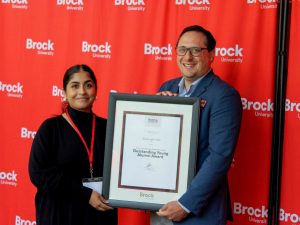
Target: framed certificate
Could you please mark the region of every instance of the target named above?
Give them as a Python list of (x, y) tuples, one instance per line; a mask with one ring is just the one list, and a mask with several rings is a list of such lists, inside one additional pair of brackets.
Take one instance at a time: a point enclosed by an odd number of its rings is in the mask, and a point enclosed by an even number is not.
[(194, 175), (198, 140), (197, 136), (200, 110), (198, 98), (171, 97), (152, 95), (143, 95), (110, 93), (109, 106), (104, 163), (103, 186), (103, 195), (108, 199), (111, 206), (140, 209), (156, 210), (169, 201), (176, 200), (186, 191)]

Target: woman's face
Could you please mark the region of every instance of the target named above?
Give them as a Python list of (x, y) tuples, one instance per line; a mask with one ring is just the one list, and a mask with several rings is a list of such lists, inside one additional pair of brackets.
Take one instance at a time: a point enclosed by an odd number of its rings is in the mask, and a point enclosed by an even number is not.
[(84, 71), (80, 71), (78, 72), (73, 74), (66, 87), (65, 94), (66, 99), (69, 105), (74, 109), (80, 111), (86, 112), (90, 112), (90, 110), (96, 97), (97, 92), (96, 85), (90, 77), (89, 73)]

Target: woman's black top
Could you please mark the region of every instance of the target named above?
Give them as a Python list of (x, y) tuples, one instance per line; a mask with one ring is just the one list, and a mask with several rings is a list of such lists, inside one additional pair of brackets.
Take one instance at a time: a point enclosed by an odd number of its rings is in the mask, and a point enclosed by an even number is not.
[[(37, 225), (44, 225), (117, 225), (117, 210), (101, 212), (93, 208), (89, 203), (92, 190), (82, 185), (82, 178), (90, 178), (90, 169), (88, 155), (84, 146), (79, 136), (69, 123), (61, 116), (57, 116), (44, 121), (38, 130), (33, 142), (29, 162), (29, 173), (31, 181), (37, 187), (37, 191), (35, 199)], [(96, 122), (93, 163), (93, 171), (94, 177), (103, 177), (103, 167), (106, 127), (106, 120), (96, 116)], [(92, 129), (92, 113), (80, 112), (69, 107), (68, 111), (73, 121), (79, 129), (89, 148), (90, 146)]]

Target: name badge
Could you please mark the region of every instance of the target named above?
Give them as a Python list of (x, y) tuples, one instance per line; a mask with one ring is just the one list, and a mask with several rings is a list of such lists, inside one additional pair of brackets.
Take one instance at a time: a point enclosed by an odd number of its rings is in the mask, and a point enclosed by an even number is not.
[(96, 177), (94, 178), (83, 178), (82, 181), (83, 186), (91, 189), (99, 193), (100, 194), (102, 194), (102, 188), (103, 178), (101, 177)]

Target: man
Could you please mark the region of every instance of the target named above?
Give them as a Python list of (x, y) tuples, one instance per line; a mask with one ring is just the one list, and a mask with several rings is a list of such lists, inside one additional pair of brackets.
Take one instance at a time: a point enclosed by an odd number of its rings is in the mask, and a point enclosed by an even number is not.
[(175, 224), (202, 225), (221, 225), (226, 224), (226, 220), (232, 220), (232, 215), (227, 177), (227, 173), (230, 167), (238, 138), (240, 128), (242, 113), (242, 107), (239, 93), (232, 87), (220, 79), (213, 71), (211, 67), (214, 58), (216, 41), (210, 32), (200, 26), (195, 25), (185, 28), (180, 35), (176, 45), (177, 63), (182, 75), (182, 77), (168, 81), (161, 86), (158, 95), (169, 96), (198, 97), (201, 109), (200, 118), (198, 149), (197, 156), (197, 172), (186, 192), (180, 197), (178, 201), (173, 201), (166, 204), (156, 213), (172, 221)]

